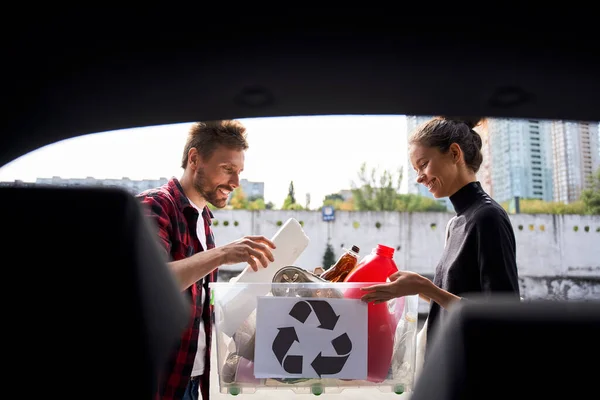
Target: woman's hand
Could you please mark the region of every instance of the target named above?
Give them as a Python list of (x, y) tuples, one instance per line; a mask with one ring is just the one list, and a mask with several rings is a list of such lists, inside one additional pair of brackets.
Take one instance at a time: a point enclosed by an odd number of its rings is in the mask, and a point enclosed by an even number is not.
[(374, 302), (375, 305), (395, 298), (413, 295), (420, 295), (422, 290), (424, 281), (428, 281), (427, 279), (417, 273), (406, 271), (399, 271), (389, 276), (390, 282), (360, 288), (362, 290), (368, 292), (360, 298), (365, 302)]

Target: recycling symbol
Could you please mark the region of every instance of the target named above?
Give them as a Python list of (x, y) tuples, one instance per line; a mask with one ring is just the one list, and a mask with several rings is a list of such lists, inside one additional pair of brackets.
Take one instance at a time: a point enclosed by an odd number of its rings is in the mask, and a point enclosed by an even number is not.
[[(272, 344), (272, 349), (279, 363), (285, 371), (291, 374), (302, 374), (303, 359), (302, 355), (287, 354), (294, 342), (300, 342), (294, 326), (278, 328), (278, 332)], [(352, 343), (347, 333), (343, 333), (332, 340), (331, 343), (338, 356), (324, 356), (321, 351), (312, 361), (311, 366), (320, 378), (323, 375), (339, 373), (343, 368), (349, 356), (352, 349)], [(316, 328), (333, 331), (339, 318), (331, 306), (329, 302), (322, 300), (305, 300), (296, 303), (288, 314), (297, 320), (301, 323), (305, 322), (313, 311), (321, 324)]]

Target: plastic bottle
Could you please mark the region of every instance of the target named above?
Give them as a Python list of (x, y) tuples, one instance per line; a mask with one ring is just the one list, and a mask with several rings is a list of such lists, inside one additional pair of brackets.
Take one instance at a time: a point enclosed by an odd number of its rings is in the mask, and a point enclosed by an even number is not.
[(402, 382), (405, 387), (414, 388), (414, 380), (416, 357), (416, 342), (418, 315), (418, 296), (408, 296), (404, 298), (406, 306), (397, 324), (395, 334), (391, 373), (393, 380)]
[[(374, 382), (381, 382), (385, 380), (390, 369), (394, 346), (394, 337), (396, 329), (395, 319), (385, 302), (375, 305), (372, 301), (368, 306), (368, 363), (367, 380)], [(370, 254), (364, 257), (346, 277), (344, 282), (357, 282), (384, 283), (390, 275), (399, 271), (393, 259), (394, 248), (379, 244)], [(351, 288), (344, 292), (345, 298), (359, 299), (366, 293), (358, 288)]]
[(358, 246), (353, 245), (350, 250), (346, 250), (334, 265), (320, 275), (320, 277), (328, 281), (333, 282), (343, 282), (346, 277), (356, 266), (358, 262), (358, 254), (360, 250)]

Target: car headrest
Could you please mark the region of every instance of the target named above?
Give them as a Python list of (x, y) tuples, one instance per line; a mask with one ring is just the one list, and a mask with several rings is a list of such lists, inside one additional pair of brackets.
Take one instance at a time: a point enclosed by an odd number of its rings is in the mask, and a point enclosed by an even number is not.
[(14, 358), (6, 353), (3, 357), (11, 375), (25, 377), (46, 394), (55, 391), (61, 396), (68, 392), (101, 398), (149, 398), (156, 384), (156, 377), (189, 320), (189, 308), (165, 262), (152, 227), (141, 212), (141, 206), (131, 194), (116, 188), (2, 187), (0, 191), (0, 199), (4, 216), (1, 263), (3, 272), (5, 317), (3, 327), (5, 344), (14, 349)]
[(497, 398), (522, 399), (583, 398), (596, 390), (597, 369), (593, 365), (600, 357), (600, 303), (577, 301), (508, 301), (504, 299), (472, 299), (458, 303), (436, 333), (429, 348), (421, 374), (417, 378), (412, 400), (435, 399), (480, 399)]

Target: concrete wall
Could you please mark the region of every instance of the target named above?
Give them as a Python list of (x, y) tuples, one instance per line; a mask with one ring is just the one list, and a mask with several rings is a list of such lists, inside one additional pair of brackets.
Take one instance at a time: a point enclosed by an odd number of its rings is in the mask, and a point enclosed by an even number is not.
[[(444, 234), (446, 225), (453, 213), (349, 212), (337, 211), (333, 222), (323, 222), (320, 211), (270, 211), (218, 210), (213, 213), (218, 224), (214, 228), (217, 245), (222, 245), (249, 234), (259, 234), (270, 238), (279, 230), (278, 221), (283, 224), (290, 216), (302, 222), (304, 231), (310, 239), (310, 244), (295, 264), (306, 269), (311, 269), (321, 265), (328, 238), (333, 245), (336, 258), (341, 254), (342, 248), (359, 245), (361, 257), (367, 254), (379, 243), (395, 248), (394, 258), (399, 268), (415, 271), (431, 277), (444, 246)], [(511, 216), (517, 243), (517, 259), (524, 298), (581, 299), (600, 299), (600, 216), (558, 215), (534, 215), (520, 214)], [(244, 266), (240, 264), (221, 269), (224, 277), (228, 277), (226, 270), (240, 271)]]

